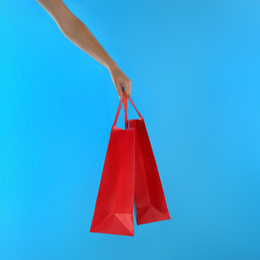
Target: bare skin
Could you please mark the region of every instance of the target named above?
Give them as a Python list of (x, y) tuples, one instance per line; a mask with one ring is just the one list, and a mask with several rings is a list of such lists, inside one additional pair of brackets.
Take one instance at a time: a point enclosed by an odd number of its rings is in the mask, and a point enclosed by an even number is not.
[(62, 33), (72, 42), (78, 47), (108, 69), (111, 75), (112, 81), (116, 88), (117, 93), (120, 99), (124, 98), (123, 97), (123, 89), (130, 98), (132, 86), (132, 82), (124, 73), (113, 60), (90, 31), (83, 22), (76, 17), (67, 7), (62, 0), (36, 0), (50, 15), (54, 19)]

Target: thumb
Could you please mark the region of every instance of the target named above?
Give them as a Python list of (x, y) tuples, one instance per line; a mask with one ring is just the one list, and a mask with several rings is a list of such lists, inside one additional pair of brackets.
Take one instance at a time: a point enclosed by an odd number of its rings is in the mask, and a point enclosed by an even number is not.
[(120, 101), (122, 99), (124, 95), (123, 94), (123, 90), (124, 88), (119, 82), (118, 85), (116, 89), (117, 89), (118, 97), (119, 95)]

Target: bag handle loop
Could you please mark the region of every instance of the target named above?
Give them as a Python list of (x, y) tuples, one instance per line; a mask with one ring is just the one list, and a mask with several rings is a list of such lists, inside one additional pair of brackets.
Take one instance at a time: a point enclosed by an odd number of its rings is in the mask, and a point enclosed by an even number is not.
[(127, 119), (127, 99), (129, 100), (137, 112), (140, 118), (142, 117), (138, 110), (136, 108), (131, 98), (132, 97), (128, 97), (124, 89), (123, 91), (123, 95), (124, 95), (122, 99), (120, 101), (116, 115), (113, 125), (114, 126), (115, 126), (121, 109), (122, 103), (124, 102), (125, 118), (125, 126), (126, 130), (128, 128)]

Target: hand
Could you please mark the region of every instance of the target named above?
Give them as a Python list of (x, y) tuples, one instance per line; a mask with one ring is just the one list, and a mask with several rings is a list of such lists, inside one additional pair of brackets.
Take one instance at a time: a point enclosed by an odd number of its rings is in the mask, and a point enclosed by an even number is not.
[[(132, 81), (126, 76), (122, 70), (120, 70), (117, 66), (111, 69), (110, 70), (111, 77), (114, 84), (116, 88), (116, 90), (120, 99), (120, 101), (123, 97), (123, 91), (125, 87), (125, 91), (128, 97), (130, 97), (132, 88)], [(124, 87), (122, 86), (123, 84), (124, 86)]]

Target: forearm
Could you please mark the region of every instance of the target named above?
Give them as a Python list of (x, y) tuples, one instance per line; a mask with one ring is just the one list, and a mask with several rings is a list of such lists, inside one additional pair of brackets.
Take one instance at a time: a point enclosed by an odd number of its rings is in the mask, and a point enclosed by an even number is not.
[(65, 20), (60, 23), (58, 23), (58, 25), (63, 34), (71, 41), (82, 50), (108, 69), (109, 70), (110, 70), (117, 67), (117, 65), (93, 35), (90, 31), (85, 25), (85, 24), (76, 17), (75, 16), (70, 19), (66, 20)]
[(78, 47), (104, 66), (110, 71), (113, 69), (117, 68), (117, 64), (113, 60), (90, 31), (82, 21), (81, 21), (72, 13), (70, 11), (63, 2), (62, 0), (37, 0), (48, 13), (50, 14), (57, 24), (62, 33), (71, 41)]

